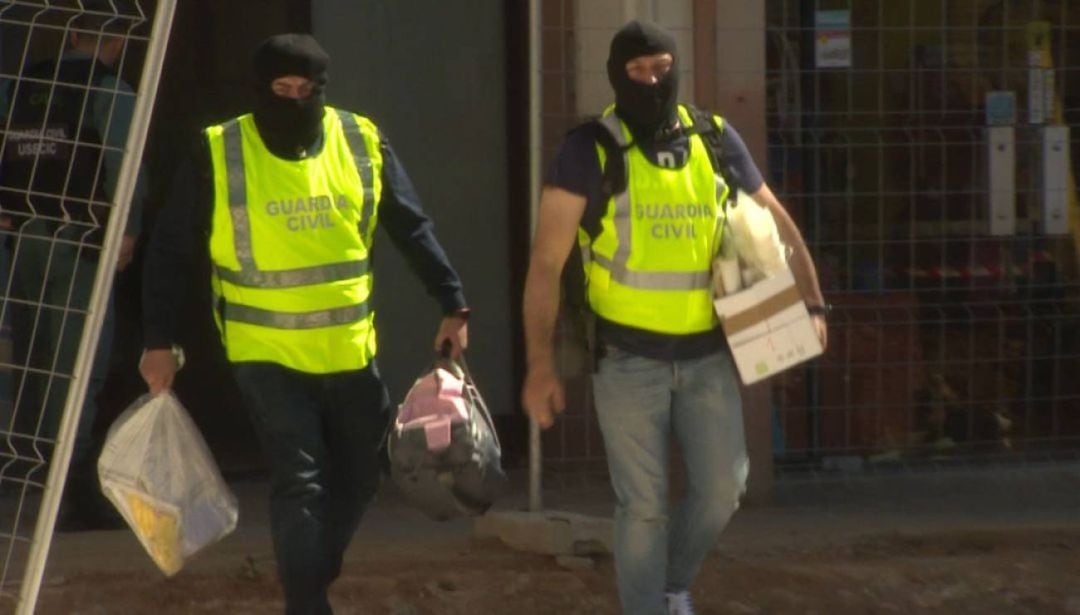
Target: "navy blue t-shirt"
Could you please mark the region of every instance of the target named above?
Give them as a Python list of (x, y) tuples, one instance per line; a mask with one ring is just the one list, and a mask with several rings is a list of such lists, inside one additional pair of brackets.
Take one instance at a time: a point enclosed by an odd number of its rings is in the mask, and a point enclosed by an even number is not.
[[(586, 206), (580, 226), (593, 237), (597, 235), (607, 204), (602, 198), (602, 172), (593, 133), (587, 130), (575, 130), (569, 134), (548, 171), (544, 185), (559, 188), (586, 198)], [(669, 335), (622, 325), (597, 317), (597, 336), (601, 346), (608, 344), (637, 355), (660, 360), (685, 360), (699, 358), (723, 349), (726, 344), (723, 334), (718, 328), (711, 331), (686, 335)], [(727, 177), (748, 195), (758, 191), (765, 182), (739, 133), (726, 121), (722, 135), (723, 159), (728, 169)], [(661, 166), (659, 154), (664, 153), (667, 161), (674, 160), (674, 168), (682, 168), (688, 162), (690, 139), (684, 135), (668, 142), (647, 144), (641, 148), (646, 158), (655, 165)]]

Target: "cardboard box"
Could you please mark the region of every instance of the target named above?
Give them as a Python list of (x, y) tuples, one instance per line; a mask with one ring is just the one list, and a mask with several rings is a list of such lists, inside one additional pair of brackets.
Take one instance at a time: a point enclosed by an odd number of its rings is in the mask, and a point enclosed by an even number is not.
[(715, 299), (714, 303), (743, 384), (752, 384), (822, 354), (823, 350), (803, 301), (796, 286), (792, 272), (787, 269), (735, 294)]

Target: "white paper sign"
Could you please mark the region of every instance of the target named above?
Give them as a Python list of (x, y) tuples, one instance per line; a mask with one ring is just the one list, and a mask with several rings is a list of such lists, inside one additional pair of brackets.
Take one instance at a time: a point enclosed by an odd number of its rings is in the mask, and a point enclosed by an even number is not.
[(850, 68), (852, 64), (852, 49), (849, 10), (822, 10), (815, 13), (816, 68)]

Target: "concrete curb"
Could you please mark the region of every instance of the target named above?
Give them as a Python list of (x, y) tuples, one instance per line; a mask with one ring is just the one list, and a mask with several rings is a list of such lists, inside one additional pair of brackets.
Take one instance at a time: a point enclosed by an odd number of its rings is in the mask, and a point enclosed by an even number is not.
[(519, 511), (492, 511), (474, 521), (474, 536), (481, 538), (497, 538), (509, 547), (526, 552), (558, 556), (583, 556), (608, 554), (612, 553), (613, 533), (613, 519), (558, 511), (527, 512)]

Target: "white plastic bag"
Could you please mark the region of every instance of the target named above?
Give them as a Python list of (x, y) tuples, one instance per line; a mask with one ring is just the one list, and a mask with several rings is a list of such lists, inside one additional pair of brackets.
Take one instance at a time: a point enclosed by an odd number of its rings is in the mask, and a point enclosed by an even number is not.
[(749, 278), (745, 283), (749, 284), (772, 275), (787, 268), (787, 249), (781, 241), (775, 221), (768, 209), (759, 205), (750, 197), (740, 191), (736, 201), (736, 205), (728, 210), (727, 219), (731, 236), (724, 238), (733, 242), (736, 253), (744, 268), (744, 272)]
[(98, 463), (98, 469), (102, 490), (123, 516), (153, 560), (168, 577), (174, 575), (193, 554), (229, 534), (236, 526), (238, 514), (237, 501), (224, 481), (202, 436), (181, 403), (170, 392), (156, 396), (144, 395), (134, 402), (116, 421), (110, 429)]

